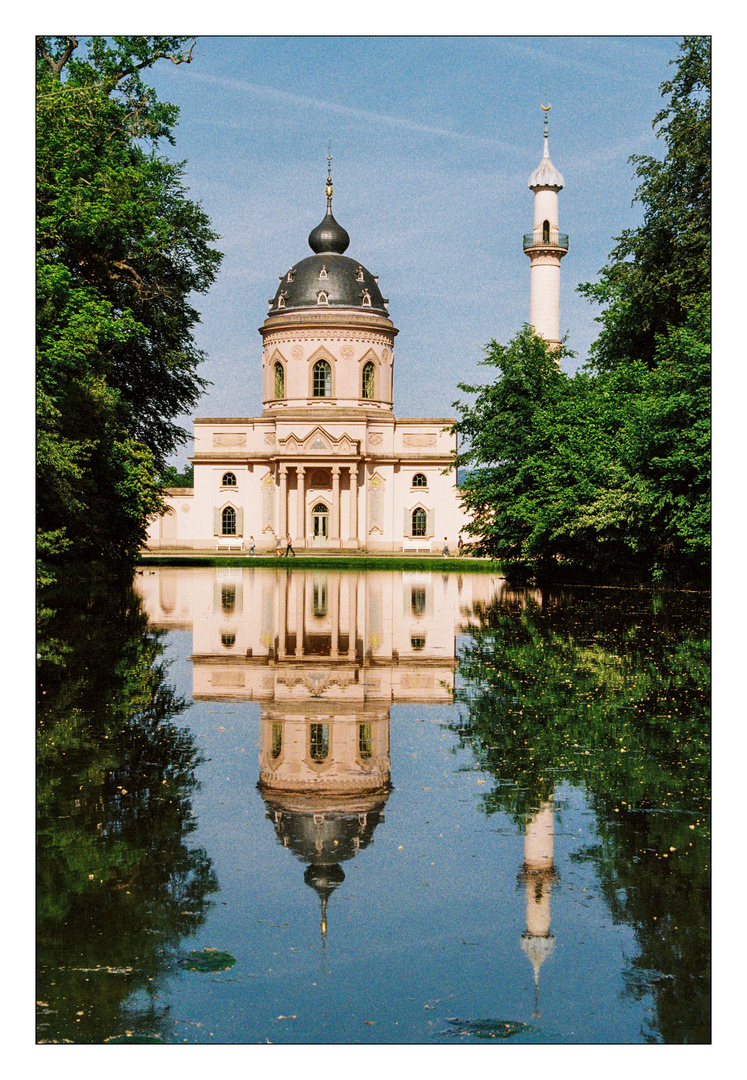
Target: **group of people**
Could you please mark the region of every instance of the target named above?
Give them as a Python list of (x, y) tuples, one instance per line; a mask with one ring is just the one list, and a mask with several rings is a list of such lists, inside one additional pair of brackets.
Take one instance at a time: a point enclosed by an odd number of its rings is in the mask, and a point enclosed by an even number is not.
[[(448, 544), (448, 540), (445, 536), (444, 541), (444, 546), (442, 550), (442, 557), (449, 557), (450, 551)], [(461, 555), (464, 546), (461, 533), (458, 538), (457, 547), (457, 556)]]
[[(285, 540), (285, 552), (283, 553), (283, 543), (280, 536), (275, 535), (275, 543), (276, 557), (281, 557), (291, 555), (295, 556), (296, 554), (293, 548), (291, 535), (288, 533)], [(250, 536), (249, 541), (248, 554), (256, 554), (254, 537)], [(450, 553), (448, 544), (448, 540), (445, 536), (442, 557), (448, 557)], [(459, 535), (457, 545), (457, 555), (461, 555), (464, 545), (461, 535)]]
[(296, 554), (292, 546), (292, 536), (288, 533), (285, 540), (286, 548), (284, 553), (282, 552), (283, 543), (280, 537), (276, 535), (275, 539), (276, 557), (282, 557), (284, 554), (286, 558), (290, 553), (295, 557)]

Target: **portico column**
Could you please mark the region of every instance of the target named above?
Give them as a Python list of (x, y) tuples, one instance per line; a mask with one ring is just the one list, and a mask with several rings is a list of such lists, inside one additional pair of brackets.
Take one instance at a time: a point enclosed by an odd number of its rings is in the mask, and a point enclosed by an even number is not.
[(357, 463), (349, 465), (350, 479), (350, 507), (349, 536), (350, 540), (356, 540), (358, 533), (358, 489), (357, 480), (358, 468)]
[(285, 537), (287, 530), (287, 465), (280, 465), (280, 474), (279, 479), (280, 483), (279, 504), (279, 531), (281, 539)]
[(332, 501), (331, 540), (340, 540), (340, 467), (336, 465), (332, 469)]
[(299, 543), (304, 542), (305, 547), (305, 470), (304, 466), (299, 465), (297, 468), (297, 486), (298, 490), (297, 497), (298, 499), (296, 537)]

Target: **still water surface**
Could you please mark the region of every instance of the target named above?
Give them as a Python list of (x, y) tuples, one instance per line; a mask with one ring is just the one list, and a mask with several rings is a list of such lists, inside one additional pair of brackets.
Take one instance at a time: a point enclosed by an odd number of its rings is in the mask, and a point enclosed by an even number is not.
[(45, 596), (39, 647), (38, 1039), (43, 1042), (294, 1043), (703, 1043), (710, 1039), (709, 920), (709, 664), (707, 596), (611, 590), (516, 591), (491, 574), (304, 571), (282, 568), (147, 569), (137, 574), (134, 589), (108, 584)]

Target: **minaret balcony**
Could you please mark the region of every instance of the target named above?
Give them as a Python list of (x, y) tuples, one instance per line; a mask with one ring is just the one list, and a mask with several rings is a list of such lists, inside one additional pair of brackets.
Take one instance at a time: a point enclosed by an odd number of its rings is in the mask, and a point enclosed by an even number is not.
[(523, 247), (524, 251), (541, 249), (557, 249), (567, 253), (569, 245), (569, 234), (551, 233), (549, 238), (532, 233), (523, 235)]

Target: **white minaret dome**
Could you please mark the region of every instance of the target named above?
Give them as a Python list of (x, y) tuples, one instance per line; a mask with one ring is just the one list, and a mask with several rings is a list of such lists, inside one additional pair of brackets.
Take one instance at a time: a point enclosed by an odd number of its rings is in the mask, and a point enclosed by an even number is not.
[(540, 164), (529, 177), (528, 185), (531, 190), (536, 191), (541, 188), (552, 188), (559, 192), (564, 186), (564, 180), (562, 176), (552, 163), (549, 155), (548, 138), (545, 134), (543, 156)]

